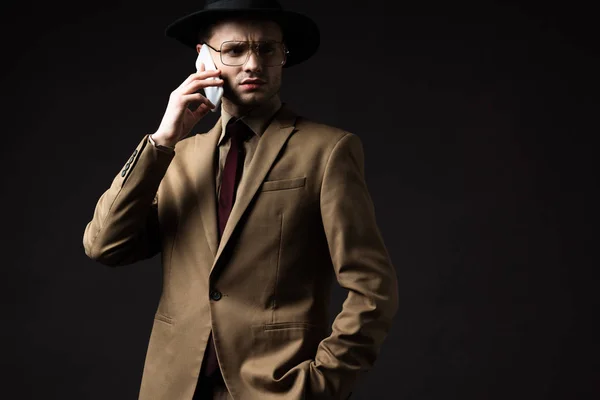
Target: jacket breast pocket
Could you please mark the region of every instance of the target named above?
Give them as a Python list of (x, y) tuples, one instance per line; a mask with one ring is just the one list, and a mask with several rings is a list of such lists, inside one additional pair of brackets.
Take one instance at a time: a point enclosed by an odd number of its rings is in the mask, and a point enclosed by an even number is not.
[(299, 177), (295, 178), (278, 180), (264, 181), (260, 189), (261, 192), (269, 191), (273, 191), (299, 188), (304, 186), (306, 182), (306, 177)]

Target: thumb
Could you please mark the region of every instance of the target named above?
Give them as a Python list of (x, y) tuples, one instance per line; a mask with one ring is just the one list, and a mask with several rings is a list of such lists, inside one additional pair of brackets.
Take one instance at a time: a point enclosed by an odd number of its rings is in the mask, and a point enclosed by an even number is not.
[(200, 119), (206, 115), (210, 111), (210, 107), (208, 107), (205, 103), (201, 103), (196, 109), (192, 111), (192, 113), (195, 119)]

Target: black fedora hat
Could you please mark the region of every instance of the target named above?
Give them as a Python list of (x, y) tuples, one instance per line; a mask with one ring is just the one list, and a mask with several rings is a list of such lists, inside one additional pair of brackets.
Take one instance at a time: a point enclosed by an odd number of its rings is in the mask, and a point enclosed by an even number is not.
[(277, 0), (206, 0), (204, 8), (181, 18), (170, 24), (165, 31), (166, 35), (177, 40), (183, 44), (194, 49), (198, 43), (198, 33), (210, 25), (224, 18), (240, 16), (268, 18), (281, 26), (285, 43), (289, 51), (288, 57), (284, 67), (289, 67), (300, 63), (308, 59), (317, 51), (320, 41), (320, 33), (317, 25), (312, 19), (300, 13), (284, 10)]

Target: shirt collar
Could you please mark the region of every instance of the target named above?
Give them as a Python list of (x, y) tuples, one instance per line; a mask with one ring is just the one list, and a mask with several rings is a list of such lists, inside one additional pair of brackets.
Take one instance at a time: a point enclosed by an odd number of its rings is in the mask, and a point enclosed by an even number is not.
[[(272, 118), (282, 105), (282, 103), (278, 95), (276, 95), (268, 102), (254, 109), (240, 119), (260, 138), (267, 128)], [(218, 144), (220, 146), (225, 136), (226, 128), (229, 121), (234, 117), (225, 110), (221, 102), (221, 115), (222, 129)]]

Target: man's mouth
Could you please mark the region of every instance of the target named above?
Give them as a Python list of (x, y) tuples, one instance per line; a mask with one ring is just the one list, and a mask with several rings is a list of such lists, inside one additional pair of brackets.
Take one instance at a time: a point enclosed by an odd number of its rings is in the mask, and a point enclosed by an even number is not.
[(244, 79), (240, 84), (241, 88), (245, 90), (254, 90), (259, 88), (263, 85), (267, 83), (266, 82), (260, 79), (253, 78), (251, 79)]
[(263, 84), (267, 83), (263, 80), (256, 78), (247, 78), (241, 81), (242, 86), (244, 84)]

